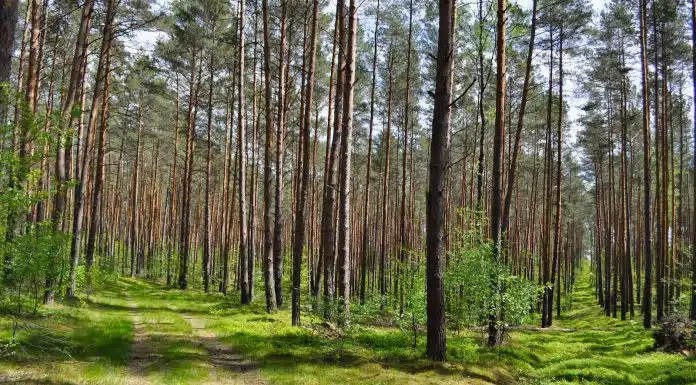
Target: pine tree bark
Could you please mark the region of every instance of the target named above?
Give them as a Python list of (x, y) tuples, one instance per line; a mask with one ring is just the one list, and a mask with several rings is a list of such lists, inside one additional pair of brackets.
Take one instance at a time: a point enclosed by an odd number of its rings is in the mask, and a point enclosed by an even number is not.
[(559, 98), (558, 116), (556, 138), (557, 145), (556, 152), (556, 172), (555, 181), (556, 185), (555, 196), (555, 206), (556, 204), (554, 231), (553, 258), (551, 269), (551, 285), (548, 298), (547, 326), (552, 326), (553, 318), (553, 298), (556, 293), (560, 298), (560, 284), (555, 283), (560, 277), (560, 263), (562, 246), (561, 244), (563, 232), (562, 227), (562, 148), (563, 137), (562, 135), (563, 125), (563, 47), (564, 31), (563, 24), (561, 24), (558, 37), (559, 45), (559, 66), (558, 70), (559, 78), (558, 82)]
[[(15, 32), (18, 19), (18, 0), (5, 0), (0, 5), (0, 84), (5, 83), (9, 83), (11, 74), (11, 68), (14, 45)], [(4, 124), (7, 118), (9, 95), (2, 94), (0, 97), (0, 124)]]
[(542, 244), (543, 272), (542, 283), (544, 286), (543, 292), (542, 307), (541, 328), (550, 327), (549, 316), (550, 311), (549, 306), (550, 290), (551, 260), (550, 240), (551, 234), (551, 227), (552, 179), (552, 148), (551, 144), (552, 136), (552, 112), (553, 100), (552, 96), (553, 86), (553, 54), (554, 50), (553, 43), (553, 29), (549, 29), (550, 40), (549, 49), (550, 56), (549, 65), (549, 84), (547, 98), (546, 136), (544, 177), (545, 181), (545, 192), (543, 221)]
[(533, 0), (532, 5), (532, 16), (530, 30), (530, 38), (528, 48), (525, 70), (525, 75), (519, 109), (518, 119), (516, 128), (514, 144), (512, 148), (512, 156), (508, 173), (507, 184), (502, 217), (502, 231), (505, 235), (509, 230), (510, 210), (516, 175), (517, 164), (517, 160), (519, 156), (522, 130), (524, 126), (524, 121), (529, 91), (529, 84), (531, 79), (532, 65), (536, 33), (537, 9), (537, 0)]
[[(88, 153), (92, 145), (92, 131), (96, 129), (99, 108), (98, 107), (100, 101), (104, 93), (105, 70), (110, 39), (103, 38), (95, 78), (95, 85), (93, 93), (90, 112), (85, 137), (85, 143), (82, 149), (81, 159), (76, 160), (81, 164), (80, 169), (78, 183), (75, 188), (74, 193), (74, 202), (72, 234), (72, 241), (70, 251), (70, 257), (71, 263), (69, 276), (70, 278), (70, 283), (66, 293), (68, 297), (74, 296), (77, 288), (77, 270), (81, 245), (84, 215), (85, 197), (85, 189), (87, 186), (89, 171)], [(31, 76), (31, 61), (30, 59), (29, 73)], [(107, 22), (104, 29), (108, 28)]]
[(643, 326), (647, 329), (651, 328), (652, 324), (652, 273), (653, 259), (652, 254), (651, 195), (652, 180), (651, 171), (651, 149), (650, 120), (648, 64), (647, 49), (647, 0), (640, 0), (640, 8), (639, 12), (640, 24), (641, 85), (643, 152), (643, 233), (643, 256), (645, 267), (645, 279), (643, 287), (644, 292), (642, 301), (643, 321)]
[[(203, 241), (203, 250), (202, 267), (204, 291), (208, 294), (211, 278), (212, 257), (211, 228), (211, 209), (211, 182), (212, 142), (213, 99), (215, 63), (215, 56), (214, 49), (211, 49), (209, 61), (209, 80), (206, 134), (207, 132), (206, 143), (205, 190), (204, 206)], [(215, 45), (216, 27), (214, 20), (211, 27), (212, 39), (213, 46)]]
[(340, 170), (340, 188), (338, 229), (338, 258), (340, 279), (339, 284), (339, 294), (342, 300), (342, 315), (340, 319), (344, 326), (348, 326), (350, 318), (351, 272), (351, 256), (350, 243), (351, 221), (350, 217), (351, 211), (351, 189), (352, 143), (354, 92), (354, 88), (356, 68), (357, 12), (355, 0), (350, 0), (348, 12), (348, 39), (347, 52), (345, 61), (344, 94), (342, 122)]
[[(692, 254), (691, 269), (692, 279), (690, 292), (691, 296), (690, 315), (692, 320), (696, 320), (696, 245), (693, 244), (696, 243), (696, 202), (691, 209), (695, 211), (692, 214)], [(694, 94), (696, 97), (696, 0), (692, 0), (691, 5), (692, 39), (692, 80), (694, 88)], [(693, 169), (696, 170), (696, 140), (694, 140), (693, 157)], [(696, 174), (692, 178), (692, 191), (696, 194)], [(695, 111), (694, 116), (693, 138), (696, 138), (696, 113)]]
[[(142, 128), (142, 105), (138, 105), (137, 124), (136, 155), (133, 167), (132, 182), (130, 194), (130, 237), (130, 276), (134, 278), (137, 272), (137, 262), (139, 231), (139, 200), (140, 178), (139, 174), (140, 170), (140, 163)], [(140, 104), (142, 104), (142, 94), (140, 97)]]
[[(106, 142), (106, 136), (109, 120), (109, 110), (111, 59), (111, 50), (113, 35), (113, 28), (116, 9), (116, 5), (115, 0), (107, 0), (106, 18), (103, 35), (104, 41), (102, 51), (105, 57), (104, 78), (104, 88), (102, 96), (100, 129), (98, 133), (97, 144), (97, 162), (92, 192), (91, 213), (86, 252), (86, 266), (89, 272), (94, 262), (95, 245), (97, 230), (102, 219), (100, 215), (100, 207), (102, 204), (102, 194), (105, 170), (104, 162)], [(93, 109), (97, 107), (93, 105)]]
[(300, 184), (298, 204), (295, 226), (295, 236), (293, 248), (292, 323), (295, 327), (300, 325), (300, 292), (301, 284), (302, 256), (305, 240), (305, 213), (307, 196), (309, 189), (310, 151), (311, 153), (310, 142), (311, 120), (315, 75), (317, 35), (317, 31), (319, 4), (318, 0), (313, 0), (311, 35), (309, 45), (309, 63), (306, 88), (305, 102), (303, 116), (304, 121), (302, 129), (303, 150), (302, 153), (302, 174)]
[(339, 187), (337, 173), (339, 147), (342, 139), (341, 124), (344, 82), (344, 61), (346, 36), (344, 25), (345, 11), (344, 0), (337, 0), (336, 23), (338, 52), (338, 56), (334, 103), (334, 126), (329, 155), (327, 175), (324, 190), (324, 205), (322, 211), (322, 238), (324, 266), (324, 314), (327, 319), (332, 318), (332, 310), (335, 292), (335, 222), (334, 209), (337, 192)]
[(191, 246), (191, 203), (193, 163), (195, 140), (195, 122), (197, 113), (198, 93), (200, 82), (202, 63), (202, 56), (199, 65), (195, 64), (198, 56), (197, 48), (194, 48), (190, 64), (191, 70), (189, 85), (189, 102), (187, 116), (187, 124), (186, 145), (183, 180), (183, 193), (180, 223), (181, 227), (179, 236), (180, 238), (180, 261), (178, 283), (180, 289), (188, 289), (188, 277), (189, 257)]
[(384, 310), (387, 292), (387, 246), (389, 234), (387, 225), (389, 208), (390, 155), (392, 115), (393, 79), (392, 73), (393, 71), (393, 62), (392, 47), (390, 46), (388, 52), (388, 84), (387, 107), (386, 126), (383, 138), (385, 149), (382, 188), (381, 229), (380, 263), (379, 272), (379, 286), (381, 299), (380, 304), (381, 310)]
[[(61, 131), (58, 138), (54, 173), (55, 172), (57, 186), (51, 216), (51, 220), (56, 231), (62, 231), (67, 198), (67, 190), (65, 183), (68, 178), (68, 168), (67, 155), (72, 151), (69, 138), (64, 137), (63, 129), (69, 133), (73, 119), (72, 112), (74, 104), (78, 99), (78, 91), (83, 81), (82, 64), (86, 54), (86, 42), (92, 19), (93, 0), (86, 0), (83, 6), (80, 24), (77, 35), (71, 67), (69, 83), (62, 101), (61, 112)], [(49, 274), (45, 284), (44, 303), (48, 304), (54, 301), (55, 290), (54, 286), (57, 272), (54, 268)], [(3, 117), (0, 111), (0, 119)]]
[(410, 113), (411, 91), (410, 87), (411, 81), (411, 54), (412, 40), (413, 18), (413, 1), (409, 1), (409, 25), (407, 43), (406, 81), (404, 113), (404, 140), (402, 160), (401, 194), (400, 215), (400, 235), (399, 264), (397, 268), (397, 275), (395, 281), (395, 293), (399, 296), (400, 314), (403, 315), (404, 311), (404, 282), (399, 286), (400, 280), (405, 279), (404, 272), (406, 265), (407, 242), (406, 203), (407, 167), (409, 127), (410, 123)]
[(273, 274), (274, 270), (273, 251), (273, 240), (271, 207), (271, 191), (272, 183), (271, 160), (272, 155), (271, 151), (273, 122), (272, 117), (271, 101), (272, 97), (271, 86), (271, 75), (270, 71), (271, 57), (269, 14), (268, 0), (262, 0), (263, 26), (264, 72), (265, 118), (266, 128), (265, 141), (264, 176), (264, 254), (263, 258), (266, 302), (267, 311), (271, 313), (276, 311), (277, 307)]
[[(496, 108), (493, 150), (492, 187), (492, 201), (490, 222), (493, 245), (493, 259), (494, 265), (500, 263), (502, 255), (501, 217), (502, 213), (502, 182), (503, 154), (505, 135), (505, 124), (506, 82), (507, 75), (506, 71), (506, 14), (507, 0), (497, 0), (496, 68)], [(500, 331), (497, 323), (501, 320), (502, 308), (495, 310), (489, 314), (488, 335), (488, 345), (492, 347), (500, 344)], [(501, 283), (495, 266), (491, 279), (491, 284), (497, 296), (501, 289)]]
[(242, 304), (249, 304), (251, 301), (251, 291), (249, 271), (249, 256), (250, 252), (248, 243), (247, 222), (246, 181), (246, 170), (247, 166), (246, 161), (247, 145), (246, 136), (246, 120), (244, 114), (246, 106), (245, 101), (245, 38), (244, 34), (245, 28), (245, 1), (240, 1), (239, 29), (239, 54), (238, 61), (239, 65), (238, 98), (238, 119), (237, 123), (238, 127), (238, 150), (240, 155), (239, 160), (239, 237), (239, 247), (241, 294), (241, 300)]
[(274, 210), (275, 214), (274, 230), (273, 235), (273, 250), (274, 268), (273, 272), (276, 301), (278, 307), (282, 307), (284, 299), (283, 298), (282, 282), (283, 274), (283, 214), (282, 210), (283, 202), (283, 182), (284, 155), (285, 147), (284, 143), (285, 127), (286, 91), (286, 59), (288, 55), (287, 40), (287, 2), (283, 1), (281, 5), (279, 65), (277, 108), (276, 137), (276, 152), (275, 163), (276, 167), (275, 182)]
[(453, 39), (451, 25), (455, 5), (453, 0), (439, 0), (439, 24), (435, 90), (432, 130), (432, 139), (430, 149), (430, 171), (427, 206), (426, 281), (427, 316), (427, 355), (430, 360), (444, 361), (446, 356), (445, 300), (444, 285), (444, 204), (445, 174), (449, 161), (448, 157), (449, 151), (447, 137), (449, 130), (452, 94), (450, 81), (453, 57)]
[(375, 109), (374, 111), (375, 101), (376, 79), (377, 52), (379, 32), (379, 21), (380, 1), (377, 0), (376, 8), (373, 46), (372, 69), (372, 77), (370, 99), (370, 113), (367, 155), (366, 175), (364, 201), (363, 205), (362, 248), (362, 252), (360, 261), (361, 265), (360, 281), (360, 303), (364, 305), (366, 294), (367, 270), (368, 263), (367, 263), (369, 251), (369, 234), (368, 230), (369, 216), (368, 212), (370, 203), (370, 185), (371, 179), (373, 132)]

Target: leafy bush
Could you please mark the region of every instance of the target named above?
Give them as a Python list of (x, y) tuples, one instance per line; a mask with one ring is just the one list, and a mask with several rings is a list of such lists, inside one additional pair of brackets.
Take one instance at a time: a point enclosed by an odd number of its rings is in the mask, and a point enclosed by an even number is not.
[(427, 320), (427, 305), (426, 296), (425, 273), (421, 266), (422, 265), (420, 256), (414, 253), (410, 253), (408, 260), (403, 263), (400, 270), (403, 272), (402, 287), (404, 298), (404, 310), (398, 319), (398, 325), (402, 330), (410, 332), (413, 338), (412, 345), (413, 349), (417, 347), (418, 335), (422, 331)]
[(59, 291), (58, 282), (65, 281), (59, 278), (64, 272), (59, 268), (65, 264), (64, 256), (67, 250), (68, 236), (62, 233), (53, 231), (51, 224), (47, 221), (36, 226), (31, 226), (27, 232), (16, 237), (13, 242), (4, 244), (3, 251), (6, 255), (5, 262), (3, 269), (4, 274), (3, 278), (5, 290), (2, 294), (3, 303), (11, 304), (14, 310), (21, 314), (24, 301), (29, 300), (34, 312), (39, 304), (43, 299), (46, 279), (55, 274), (54, 281), (54, 290)]
[(466, 231), (458, 234), (457, 241), (450, 256), (446, 276), (447, 289), (450, 300), (450, 311), (454, 317), (450, 320), (456, 328), (486, 325), (490, 314), (500, 315), (499, 324), (503, 330), (509, 325), (517, 325), (524, 322), (537, 298), (538, 289), (536, 284), (512, 273), (510, 268), (501, 261), (497, 262), (493, 259), (493, 245), (484, 235), (484, 223), (480, 214), (461, 213), (466, 216)]

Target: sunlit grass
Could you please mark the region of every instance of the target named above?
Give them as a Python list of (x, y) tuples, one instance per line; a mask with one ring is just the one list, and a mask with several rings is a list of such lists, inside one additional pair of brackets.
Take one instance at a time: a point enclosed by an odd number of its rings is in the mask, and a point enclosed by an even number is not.
[[(595, 302), (588, 274), (581, 274), (572, 307), (554, 319), (554, 327), (567, 331), (512, 330), (504, 347), (492, 350), (482, 346), (485, 337), (482, 330), (462, 330), (448, 334), (448, 364), (433, 364), (425, 359), (425, 334), (418, 334), (415, 348), (413, 335), (388, 325), (372, 326), (377, 318), (358, 311), (352, 328), (342, 332), (310, 313), (307, 303), (303, 307), (301, 328), (291, 326), (289, 309), (283, 309), (274, 314), (267, 314), (261, 290), (250, 306), (239, 306), (237, 292), (225, 297), (219, 294), (205, 294), (197, 290), (181, 291), (143, 280), (120, 279), (107, 283), (104, 288), (81, 300), (80, 306), (58, 305), (41, 309), (40, 314), (27, 321), (17, 334), (18, 347), (0, 359), (0, 371), (9, 373), (17, 378), (50, 379), (56, 383), (123, 384), (130, 378), (129, 359), (134, 333), (131, 308), (136, 306), (144, 329), (156, 354), (144, 371), (144, 378), (155, 384), (193, 384), (211, 381), (211, 367), (208, 353), (182, 315), (188, 313), (207, 320), (206, 326), (222, 341), (258, 365), (261, 376), (275, 384), (510, 384), (594, 384), (625, 385), (696, 384), (696, 361), (683, 356), (652, 351), (652, 335), (643, 329), (639, 321), (622, 321), (606, 316)], [(7, 344), (11, 337), (12, 320), (3, 315), (0, 319), (0, 343)]]

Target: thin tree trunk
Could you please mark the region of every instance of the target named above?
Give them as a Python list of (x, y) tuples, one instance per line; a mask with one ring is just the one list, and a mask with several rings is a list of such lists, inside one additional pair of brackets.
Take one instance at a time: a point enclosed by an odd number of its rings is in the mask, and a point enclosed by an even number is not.
[(533, 0), (532, 5), (532, 17), (530, 29), (530, 38), (529, 42), (526, 62), (524, 83), (523, 84), (514, 144), (512, 150), (512, 157), (510, 161), (510, 168), (508, 172), (507, 185), (503, 211), (502, 220), (502, 231), (505, 235), (509, 230), (510, 211), (512, 198), (512, 192), (514, 187), (516, 175), (517, 161), (520, 149), (521, 136), (524, 125), (524, 121), (529, 91), (529, 85), (531, 78), (532, 64), (536, 32), (537, 10), (537, 0)]
[(302, 172), (300, 192), (296, 217), (295, 230), (295, 243), (293, 249), (293, 270), (292, 305), (292, 324), (299, 327), (300, 321), (300, 292), (301, 284), (302, 252), (304, 247), (305, 237), (305, 215), (306, 203), (309, 185), (310, 153), (311, 109), (313, 101), (313, 96), (315, 76), (315, 71), (319, 1), (314, 0), (313, 4), (311, 34), (309, 44), (309, 63), (303, 120), (304, 118), (302, 137), (303, 142), (302, 165)]
[(331, 318), (335, 291), (335, 235), (334, 205), (338, 188), (337, 171), (339, 146), (342, 138), (341, 123), (344, 82), (344, 54), (346, 37), (344, 26), (345, 22), (344, 17), (344, 0), (337, 0), (336, 22), (338, 53), (338, 61), (334, 101), (334, 129), (329, 156), (327, 175), (324, 190), (324, 205), (322, 211), (322, 238), (324, 265), (324, 314), (326, 318)]
[(342, 121), (342, 131), (340, 167), (340, 190), (338, 228), (338, 258), (340, 278), (339, 285), (339, 294), (342, 299), (343, 313), (339, 320), (348, 327), (350, 316), (351, 258), (350, 243), (351, 183), (353, 114), (354, 90), (356, 67), (357, 12), (355, 0), (350, 0), (348, 19), (348, 43), (346, 51), (344, 83), (344, 95)]
[(247, 304), (251, 302), (251, 291), (249, 271), (249, 253), (247, 229), (246, 176), (246, 155), (247, 151), (246, 132), (246, 121), (244, 115), (246, 106), (245, 101), (245, 38), (244, 34), (245, 26), (245, 1), (240, 1), (239, 29), (239, 58), (238, 105), (238, 123), (239, 181), (239, 249), (241, 293), (241, 300), (242, 304)]
[[(692, 278), (690, 294), (691, 292), (691, 300), (690, 313), (691, 319), (696, 320), (696, 248), (693, 243), (696, 243), (696, 212), (692, 212), (692, 256), (691, 270)], [(692, 8), (691, 12), (692, 30), (692, 80), (694, 88), (694, 94), (696, 97), (696, 0), (692, 0), (691, 4)], [(693, 156), (693, 169), (695, 170), (692, 176), (692, 190), (696, 195), (696, 112), (695, 112), (694, 119), (693, 138), (695, 138), (692, 156)], [(696, 203), (695, 201), (692, 209), (696, 209)]]
[(276, 301), (278, 307), (282, 307), (283, 303), (282, 281), (283, 275), (283, 231), (282, 233), (283, 217), (282, 209), (283, 203), (283, 163), (285, 147), (284, 144), (285, 122), (286, 95), (285, 91), (286, 87), (286, 58), (288, 54), (286, 30), (287, 24), (287, 2), (283, 1), (281, 5), (280, 36), (279, 69), (277, 105), (276, 139), (276, 154), (275, 163), (276, 167), (275, 182), (275, 217), (273, 239), (273, 250), (274, 268), (273, 272)]
[(380, 1), (377, 0), (376, 8), (372, 64), (372, 77), (370, 99), (370, 114), (367, 155), (365, 190), (363, 207), (362, 246), (360, 284), (360, 303), (365, 304), (367, 273), (367, 262), (369, 251), (368, 221), (369, 217), (368, 213), (370, 202), (370, 192), (372, 152), (372, 141), (374, 121), (374, 113), (376, 82), (377, 49), (379, 33), (379, 13)]
[(270, 71), (271, 57), (269, 14), (268, 0), (262, 0), (264, 45), (264, 70), (265, 92), (265, 118), (266, 126), (264, 172), (264, 258), (263, 256), (266, 303), (267, 311), (271, 313), (276, 311), (277, 307), (273, 275), (274, 270), (273, 251), (273, 240), (271, 206), (271, 188), (272, 184), (271, 159), (272, 130), (273, 126), (271, 104), (271, 75)]
[(139, 208), (138, 196), (139, 184), (139, 171), (141, 140), (143, 124), (142, 121), (142, 95), (141, 93), (137, 116), (137, 128), (136, 151), (136, 156), (133, 167), (132, 186), (130, 192), (130, 198), (131, 202), (130, 207), (131, 214), (130, 235), (130, 252), (131, 258), (130, 273), (131, 277), (135, 277), (137, 270), (136, 262), (137, 260), (137, 247), (139, 235), (139, 216), (138, 212)]
[[(96, 129), (98, 113), (98, 103), (104, 92), (105, 70), (110, 39), (103, 38), (95, 79), (95, 85), (91, 104), (91, 108), (85, 138), (86, 142), (82, 150), (81, 160), (76, 160), (81, 163), (79, 177), (79, 182), (75, 189), (75, 197), (73, 215), (73, 230), (70, 254), (71, 263), (70, 270), (70, 284), (66, 293), (68, 297), (74, 296), (77, 288), (77, 270), (81, 245), (84, 214), (84, 194), (89, 172), (89, 163), (87, 160), (90, 149), (92, 145), (92, 131)], [(105, 26), (105, 32), (108, 27), (107, 22)]]
[[(505, 134), (505, 118), (504, 120), (506, 97), (506, 14), (507, 0), (497, 0), (497, 6), (496, 75), (496, 107), (494, 141), (493, 147), (492, 192), (491, 220), (490, 222), (493, 245), (493, 260), (494, 264), (500, 263), (502, 253), (501, 214), (502, 209), (503, 153)], [(502, 321), (502, 308), (497, 308), (489, 314), (488, 341), (488, 346), (497, 346), (500, 342), (500, 332), (497, 321)], [(497, 273), (495, 266), (490, 280), (496, 297), (501, 289), (500, 278)]]
[(647, 49), (647, 0), (640, 0), (640, 36), (641, 74), (641, 86), (643, 149), (643, 174), (644, 178), (643, 183), (644, 194), (643, 201), (643, 208), (644, 212), (643, 221), (643, 248), (645, 268), (645, 281), (643, 289), (644, 291), (642, 302), (643, 320), (643, 326), (647, 329), (651, 328), (652, 324), (652, 268), (653, 260), (652, 256), (651, 189), (652, 180), (651, 173), (651, 154), (650, 119), (648, 66)]
[[(99, 131), (97, 141), (97, 163), (92, 194), (91, 211), (91, 221), (89, 229), (87, 246), (86, 251), (86, 266), (88, 270), (93, 266), (94, 258), (96, 235), (97, 229), (102, 219), (99, 214), (99, 208), (102, 203), (102, 187), (104, 183), (104, 175), (105, 171), (104, 162), (106, 142), (106, 132), (108, 127), (109, 111), (109, 98), (111, 63), (111, 49), (114, 19), (115, 18), (116, 6), (115, 0), (107, 0), (107, 10), (103, 36), (104, 41), (102, 50), (105, 57), (104, 80), (104, 88), (102, 97), (100, 130)], [(97, 108), (93, 104), (92, 109)]]
[(381, 310), (384, 310), (387, 292), (387, 247), (388, 237), (387, 214), (389, 211), (389, 183), (390, 179), (389, 177), (391, 132), (392, 116), (393, 78), (392, 80), (393, 59), (392, 49), (390, 45), (388, 53), (388, 86), (386, 127), (383, 136), (385, 142), (384, 168), (382, 186), (382, 200), (381, 223), (382, 227), (380, 252), (379, 285), (381, 299), (380, 304)]

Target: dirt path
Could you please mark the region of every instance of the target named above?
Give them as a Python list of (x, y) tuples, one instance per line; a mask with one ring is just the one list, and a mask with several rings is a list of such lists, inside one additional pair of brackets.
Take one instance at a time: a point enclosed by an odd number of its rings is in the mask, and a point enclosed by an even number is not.
[(146, 378), (147, 370), (161, 355), (156, 354), (156, 349), (147, 332), (141, 316), (135, 304), (129, 301), (130, 312), (129, 312), (134, 327), (133, 334), (133, 340), (130, 354), (128, 368), (129, 376), (127, 383), (131, 385), (142, 385), (151, 383)]
[(249, 360), (243, 356), (235, 352), (227, 345), (218, 340), (213, 332), (206, 329), (204, 319), (191, 314), (180, 314), (189, 324), (202, 347), (208, 352), (211, 365), (211, 379), (213, 383), (220, 384), (264, 385), (269, 383), (259, 374), (257, 363)]

